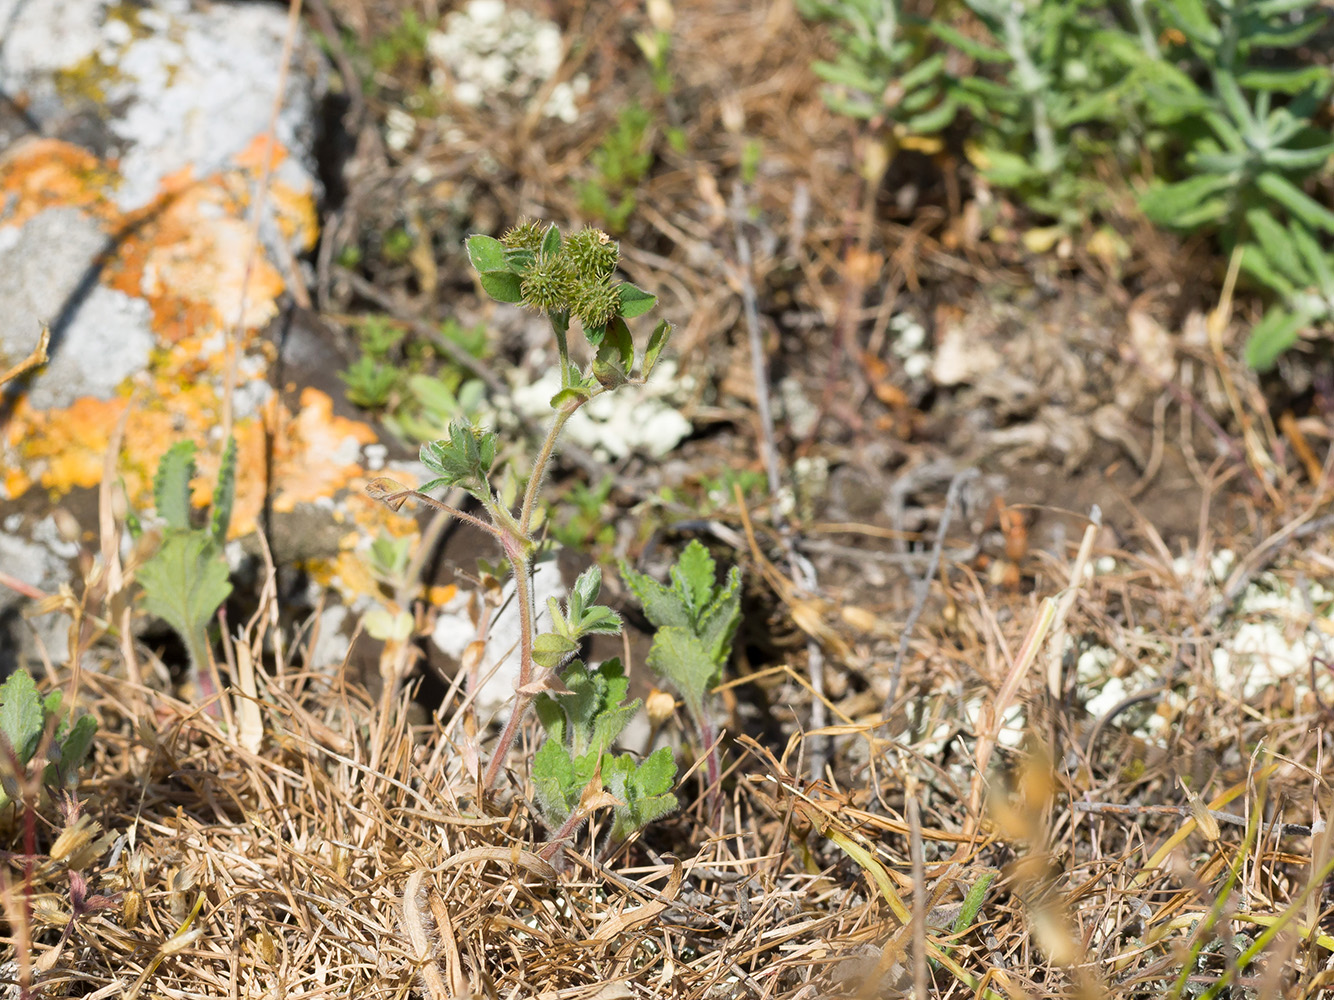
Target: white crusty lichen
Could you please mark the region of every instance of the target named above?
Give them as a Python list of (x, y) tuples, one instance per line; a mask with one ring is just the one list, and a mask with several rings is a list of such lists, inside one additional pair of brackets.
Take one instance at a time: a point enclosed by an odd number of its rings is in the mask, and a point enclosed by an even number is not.
[[(690, 423), (673, 404), (672, 399), (677, 393), (689, 391), (688, 378), (677, 378), (674, 360), (658, 362), (652, 380), (645, 385), (600, 394), (583, 406), (571, 417), (564, 430), (564, 438), (604, 458), (622, 458), (637, 452), (660, 458), (675, 448), (692, 430)], [(550, 400), (560, 389), (559, 374), (553, 367), (534, 383), (514, 389), (513, 397), (516, 408), (528, 418), (539, 419), (551, 415)]]
[[(429, 34), (426, 51), (434, 64), (431, 83), (437, 91), (449, 93), (461, 103), (472, 107), (501, 96), (523, 103), (534, 97), (559, 70), (564, 48), (558, 26), (523, 10), (511, 9), (501, 0), (472, 0), (465, 7), (446, 16), (442, 30)], [(543, 114), (569, 123), (577, 119), (576, 100), (590, 89), (587, 77), (581, 74), (570, 81), (560, 81), (552, 89), (543, 106)]]

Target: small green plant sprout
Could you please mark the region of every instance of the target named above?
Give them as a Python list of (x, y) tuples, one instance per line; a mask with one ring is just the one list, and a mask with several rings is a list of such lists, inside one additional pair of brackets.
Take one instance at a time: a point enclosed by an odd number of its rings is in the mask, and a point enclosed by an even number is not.
[[(0, 809), (22, 797), (24, 787), (31, 784), (33, 768), (42, 767), (42, 784), (48, 788), (70, 788), (77, 782), (77, 772), (90, 750), (97, 723), (92, 715), (82, 715), (76, 720), (60, 719), (62, 694), (58, 689), (42, 698), (32, 677), (21, 668), (10, 675), (0, 689)], [(48, 742), (44, 738), (49, 731), (52, 735)]]
[(712, 811), (716, 814), (720, 801), (721, 770), (716, 731), (707, 707), (707, 696), (721, 679), (740, 620), (740, 570), (732, 566), (722, 586), (716, 584), (716, 563), (699, 540), (692, 540), (670, 571), (670, 588), (622, 563), (621, 575), (656, 631), (647, 661), (649, 667), (681, 696), (707, 757), (707, 776)]
[[(208, 628), (216, 612), (232, 591), (223, 550), (235, 493), (236, 441), (230, 437), (223, 450), (213, 501), (203, 526), (194, 526), (189, 485), (197, 473), (194, 444), (185, 440), (172, 446), (161, 459), (153, 483), (158, 518), (163, 522), (161, 542), (152, 556), (139, 567), (135, 577), (143, 590), (145, 610), (166, 621), (184, 642), (189, 660), (189, 679), (200, 694), (208, 694), (211, 687), (207, 671), (211, 653)], [(132, 521), (131, 532), (140, 530)]]
[(1291, 221), (1286, 228), (1279, 225), (1265, 209), (1256, 208), (1247, 213), (1251, 240), (1244, 244), (1241, 268), (1277, 295), (1280, 300), (1268, 308), (1252, 330), (1245, 345), (1245, 361), (1255, 370), (1262, 371), (1271, 368), (1279, 356), (1296, 342), (1302, 330), (1334, 320), (1334, 254), (1327, 253), (1315, 236), (1301, 222)]
[(607, 844), (617, 844), (646, 825), (676, 810), (678, 803), (672, 791), (677, 768), (670, 747), (662, 747), (638, 763), (629, 753), (617, 755), (608, 751), (642, 705), (639, 699), (624, 704), (629, 684), (619, 659), (610, 659), (592, 671), (579, 660), (571, 661), (561, 678), (566, 691), (539, 695), (535, 708), (547, 737), (534, 757), (532, 771), (538, 806), (553, 835), (551, 844), (558, 844), (574, 834), (596, 808), (611, 804), (614, 814)]
[(653, 119), (649, 111), (637, 104), (631, 104), (620, 112), (615, 126), (592, 154), (591, 161), (597, 176), (582, 183), (578, 191), (581, 211), (588, 217), (600, 220), (614, 233), (622, 233), (637, 205), (636, 189), (654, 162), (649, 131)]
[(346, 398), (353, 404), (364, 409), (372, 410), (381, 409), (388, 405), (400, 380), (397, 370), (365, 353), (338, 375), (346, 387)]
[[(600, 585), (600, 574), (585, 574), (577, 584), (564, 611), (552, 606), (552, 630), (538, 636), (533, 584), (534, 558), (538, 550), (537, 530), (543, 513), (538, 500), (562, 431), (569, 419), (590, 400), (628, 385), (642, 385), (651, 374), (672, 330), (666, 321), (657, 323), (642, 353), (637, 353), (626, 321), (647, 313), (656, 304), (656, 297), (614, 277), (619, 259), (619, 245), (604, 232), (584, 228), (564, 238), (556, 226), (525, 222), (498, 239), (474, 234), (465, 245), (482, 287), (492, 298), (545, 313), (553, 330), (561, 386), (551, 399), (552, 421), (528, 473), (517, 508), (493, 484), (492, 471), (497, 455), (497, 435), (456, 417), (447, 437), (422, 444), (420, 458), (433, 478), (414, 491), (382, 478), (367, 484), (367, 494), (397, 509), (409, 498), (447, 512), (491, 535), (501, 547), (513, 576), (519, 619), (519, 667), (512, 710), (481, 780), (484, 792), (494, 788), (533, 700), (541, 694), (565, 694), (558, 669), (573, 658), (583, 635), (620, 631), (619, 617), (593, 604)], [(429, 497), (429, 490), (456, 486), (472, 496), (482, 508), (482, 517)], [(594, 354), (584, 367), (571, 362), (568, 339), (571, 321), (577, 319)]]
[(811, 69), (828, 84), (823, 93), (825, 102), (835, 113), (886, 124), (899, 144), (905, 141), (932, 152), (941, 146), (939, 135), (954, 119), (958, 106), (949, 92), (944, 53), (930, 51), (931, 37), (924, 21), (903, 17), (900, 0), (798, 0), (798, 9), (806, 18), (828, 22), (839, 51), (834, 61), (816, 61)]

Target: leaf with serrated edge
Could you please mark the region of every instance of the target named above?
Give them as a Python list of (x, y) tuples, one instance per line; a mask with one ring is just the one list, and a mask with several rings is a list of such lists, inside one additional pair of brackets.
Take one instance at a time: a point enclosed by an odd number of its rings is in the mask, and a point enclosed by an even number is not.
[(692, 540), (683, 551), (676, 564), (670, 571), (675, 590), (691, 610), (692, 618), (697, 619), (711, 600), (716, 584), (716, 565), (706, 547), (697, 540)]
[(708, 647), (686, 627), (668, 627), (657, 630), (646, 664), (660, 677), (674, 686), (695, 715), (702, 711), (705, 695), (719, 678), (721, 667), (713, 660)]
[(655, 820), (671, 813), (678, 807), (678, 802), (670, 790), (675, 779), (676, 767), (670, 748), (662, 747), (636, 766), (629, 754), (617, 757), (605, 756), (602, 762), (603, 779), (609, 790), (623, 803), (615, 808), (613, 826), (610, 836), (613, 842), (622, 840)]
[(537, 800), (547, 821), (559, 826), (568, 818), (571, 808), (567, 791), (574, 782), (574, 766), (567, 749), (555, 739), (547, 739), (533, 757), (532, 774)]
[(173, 445), (160, 459), (154, 479), (154, 497), (158, 515), (169, 529), (184, 530), (191, 526), (191, 499), (190, 482), (197, 473), (194, 457), (196, 449), (191, 441), (182, 441)]
[(166, 621), (186, 639), (206, 626), (216, 611), (231, 593), (227, 564), (209, 535), (203, 531), (167, 532), (156, 554), (139, 568), (136, 578), (144, 590), (146, 610)]
[(32, 677), (24, 670), (20, 669), (12, 673), (0, 689), (0, 733), (17, 755), (21, 763), (26, 764), (34, 753), (45, 724), (43, 703)]
[(693, 623), (690, 611), (681, 596), (647, 575), (635, 571), (623, 560), (620, 565), (622, 578), (642, 607), (645, 615), (655, 628), (673, 626), (690, 627)]
[(709, 650), (714, 662), (720, 665), (725, 664), (730, 655), (731, 645), (740, 621), (740, 570), (733, 566), (727, 576), (725, 585), (716, 595), (699, 619), (696, 631)]

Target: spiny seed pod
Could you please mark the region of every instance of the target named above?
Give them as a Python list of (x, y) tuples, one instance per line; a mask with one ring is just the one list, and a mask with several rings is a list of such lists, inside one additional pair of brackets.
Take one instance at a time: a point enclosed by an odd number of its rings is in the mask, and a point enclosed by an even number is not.
[(619, 259), (619, 244), (605, 233), (593, 228), (584, 228), (569, 236), (563, 250), (570, 258), (581, 277), (605, 278), (613, 272)]
[(563, 253), (552, 256), (537, 259), (532, 268), (523, 276), (520, 288), (524, 305), (535, 310), (547, 313), (562, 312), (570, 309), (570, 301), (576, 290), (576, 281), (573, 269)]
[(578, 285), (571, 304), (571, 311), (578, 317), (585, 327), (597, 327), (604, 326), (618, 313), (620, 306), (620, 297), (616, 284), (599, 280), (591, 281), (585, 280)]
[(529, 219), (524, 219), (517, 225), (505, 232), (500, 239), (501, 244), (507, 249), (516, 250), (526, 250), (536, 254), (542, 243), (544, 233), (542, 225)]

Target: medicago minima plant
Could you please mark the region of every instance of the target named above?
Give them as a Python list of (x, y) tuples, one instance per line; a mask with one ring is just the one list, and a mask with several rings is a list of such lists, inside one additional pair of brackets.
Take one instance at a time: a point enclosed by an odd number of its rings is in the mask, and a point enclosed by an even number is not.
[[(504, 553), (513, 577), (520, 624), (518, 673), (510, 713), (480, 781), (484, 791), (494, 790), (529, 710), (536, 703), (548, 738), (533, 760), (533, 777), (544, 818), (561, 837), (573, 831), (600, 805), (614, 804), (611, 837), (618, 840), (677, 806), (671, 791), (676, 768), (669, 749), (637, 762), (629, 754), (613, 755), (608, 748), (640, 706), (623, 704), (626, 688), (622, 668), (615, 660), (591, 669), (577, 659), (582, 640), (593, 634), (620, 634), (621, 617), (596, 602), (602, 578), (596, 567), (579, 577), (564, 608), (550, 601), (550, 631), (538, 632), (532, 573), (539, 546), (540, 493), (566, 422), (591, 399), (648, 380), (672, 330), (666, 321), (657, 322), (641, 351), (637, 351), (627, 322), (650, 312), (657, 297), (615, 277), (620, 246), (605, 233), (588, 227), (564, 237), (556, 226), (524, 221), (498, 239), (474, 234), (465, 245), (482, 287), (493, 299), (541, 312), (551, 324), (561, 381), (552, 401), (549, 427), (528, 471), (521, 499), (511, 506), (496, 487), (497, 434), (460, 419), (450, 425), (449, 436), (422, 445), (419, 458), (434, 478), (412, 490), (382, 478), (369, 483), (367, 493), (397, 509), (409, 498), (447, 512), (492, 536)], [(481, 505), (480, 515), (456, 508), (428, 495), (441, 487), (462, 489)], [(574, 363), (569, 350), (571, 323), (576, 320), (593, 353), (586, 365)]]

